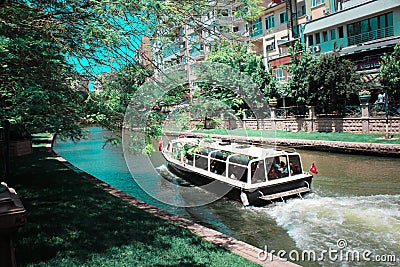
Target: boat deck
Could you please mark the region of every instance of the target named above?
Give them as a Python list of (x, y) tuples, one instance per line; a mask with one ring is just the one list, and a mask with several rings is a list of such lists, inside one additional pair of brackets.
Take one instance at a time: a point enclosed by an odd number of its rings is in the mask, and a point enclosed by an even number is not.
[(267, 200), (272, 200), (280, 198), (295, 195), (299, 195), (300, 197), (300, 194), (310, 192), (310, 188), (306, 187), (303, 187), (283, 192), (274, 194), (266, 195), (260, 197), (260, 199)]

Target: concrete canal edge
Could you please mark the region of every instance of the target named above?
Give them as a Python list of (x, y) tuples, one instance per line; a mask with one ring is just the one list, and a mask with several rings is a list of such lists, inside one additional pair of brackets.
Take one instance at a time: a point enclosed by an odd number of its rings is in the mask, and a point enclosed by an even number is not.
[(186, 228), (195, 234), (207, 241), (213, 243), (230, 251), (245, 258), (262, 266), (275, 267), (294, 267), (299, 265), (277, 257), (270, 253), (266, 254), (262, 249), (256, 247), (212, 229), (208, 228), (184, 218), (171, 214), (156, 207), (139, 200), (112, 186), (85, 172), (73, 165), (55, 152), (52, 147), (54, 139), (52, 135), (49, 138), (49, 142), (46, 146), (50, 152), (54, 155), (56, 159), (70, 169), (79, 174), (84, 178), (90, 181), (101, 188), (108, 193), (119, 198), (129, 204), (157, 217), (165, 220), (175, 225)]
[(255, 137), (237, 136), (225, 135), (209, 134), (189, 132), (166, 132), (163, 134), (174, 136), (182, 135), (196, 137), (210, 136), (211, 137), (221, 139), (227, 139), (238, 142), (249, 142), (293, 148), (313, 150), (329, 152), (335, 152), (368, 155), (391, 156), (400, 156), (400, 144), (371, 143), (355, 142), (330, 141), (320, 140), (286, 139)]

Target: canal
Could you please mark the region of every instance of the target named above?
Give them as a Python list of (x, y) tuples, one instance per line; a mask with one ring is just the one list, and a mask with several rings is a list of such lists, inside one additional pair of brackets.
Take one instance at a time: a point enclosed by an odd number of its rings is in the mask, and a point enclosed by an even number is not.
[[(72, 164), (136, 198), (229, 235), (263, 249), (279, 251), (283, 250), (287, 253), (281, 256), (288, 258), (296, 258), (298, 251), (299, 265), (308, 266), (396, 266), (394, 262), (372, 262), (379, 257), (391, 261), (393, 256), (400, 257), (400, 158), (362, 156), (310, 151), (301, 151), (304, 168), (309, 168), (312, 162), (316, 164), (319, 172), (313, 179), (313, 193), (302, 199), (295, 199), (261, 208), (251, 207), (244, 208), (241, 204), (224, 198), (204, 206), (192, 208), (173, 207), (158, 201), (148, 195), (138, 186), (127, 168), (121, 146), (103, 146), (108, 132), (98, 128), (89, 128), (89, 138), (76, 143), (69, 141), (65, 142), (56, 140), (54, 150)], [(174, 177), (164, 166), (161, 155), (154, 155), (157, 168), (163, 177)], [(301, 261), (303, 251), (311, 251), (323, 261), (309, 260)], [(334, 251), (330, 256), (325, 251)], [(357, 262), (357, 255), (359, 255), (361, 262)], [(339, 252), (349, 252), (345, 256)], [(371, 261), (366, 263), (362, 257)]]

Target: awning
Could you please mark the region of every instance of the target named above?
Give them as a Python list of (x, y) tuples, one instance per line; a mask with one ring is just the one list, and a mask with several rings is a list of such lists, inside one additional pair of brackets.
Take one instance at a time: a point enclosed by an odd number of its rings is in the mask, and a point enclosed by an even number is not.
[(354, 54), (355, 53), (373, 50), (379, 49), (387, 47), (392, 47), (396, 45), (396, 44), (400, 42), (400, 37), (398, 36), (393, 36), (395, 37), (391, 37), (383, 39), (376, 40), (371, 42), (360, 45), (356, 45), (348, 47), (343, 48), (339, 53), (341, 56), (346, 55)]
[(373, 82), (377, 80), (379, 76), (379, 73), (364, 73), (366, 74), (362, 74), (361, 79), (364, 82)]
[(316, 32), (330, 28), (332, 28), (338, 25), (344, 25), (349, 22), (357, 20), (360, 20), (364, 17), (369, 17), (373, 14), (375, 14), (386, 11), (386, 10), (390, 10), (396, 7), (400, 7), (400, 0), (380, 0), (378, 1), (374, 1), (367, 3), (351, 8), (346, 9), (325, 17), (323, 17), (307, 23), (305, 26), (304, 34), (307, 34)]
[(379, 73), (377, 72), (365, 72), (361, 74), (361, 81), (364, 83), (368, 84), (371, 87), (368, 89), (380, 88), (381, 86), (379, 79)]

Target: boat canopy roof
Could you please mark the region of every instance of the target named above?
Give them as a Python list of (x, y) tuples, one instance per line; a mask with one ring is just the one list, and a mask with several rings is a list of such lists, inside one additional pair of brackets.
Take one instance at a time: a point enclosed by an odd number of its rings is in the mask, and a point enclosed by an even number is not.
[(292, 154), (298, 154), (298, 153), (281, 150), (270, 148), (258, 147), (253, 145), (240, 143), (225, 143), (219, 139), (213, 139), (191, 138), (179, 138), (172, 141), (174, 142), (188, 144), (198, 145), (202, 148), (208, 148), (208, 151), (220, 151), (229, 152), (232, 154), (246, 155), (254, 159), (261, 159), (283, 155)]

